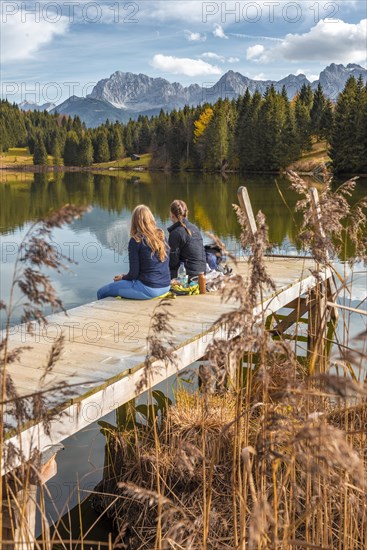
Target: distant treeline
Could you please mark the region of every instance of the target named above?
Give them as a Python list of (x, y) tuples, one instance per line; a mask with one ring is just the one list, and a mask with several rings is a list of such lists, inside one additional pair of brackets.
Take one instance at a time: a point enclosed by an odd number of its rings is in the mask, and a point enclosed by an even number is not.
[(211, 171), (226, 169), (259, 172), (280, 170), (299, 158), (301, 154), (311, 149), (312, 140), (326, 139), (335, 172), (367, 172), (367, 87), (361, 79), (350, 77), (334, 106), (325, 96), (321, 85), (313, 92), (310, 86), (304, 85), (298, 94), (290, 102), (284, 89), (279, 93), (271, 85), (263, 95), (256, 91), (252, 96), (248, 91), (236, 100), (220, 99), (213, 105), (206, 104), (165, 113), (162, 109), (159, 115), (150, 118), (141, 115), (137, 120), (125, 124), (108, 122), (94, 129), (88, 129), (78, 116), (72, 117), (35, 111), (22, 112), (16, 105), (3, 100), (1, 104), (0, 123), (1, 148), (4, 152), (10, 147), (28, 147), (36, 164), (47, 164), (47, 155), (53, 155), (53, 164), (61, 164), (61, 158), (66, 166), (85, 166), (119, 159), (127, 155), (147, 153), (152, 153), (152, 167), (179, 170), (193, 169)]

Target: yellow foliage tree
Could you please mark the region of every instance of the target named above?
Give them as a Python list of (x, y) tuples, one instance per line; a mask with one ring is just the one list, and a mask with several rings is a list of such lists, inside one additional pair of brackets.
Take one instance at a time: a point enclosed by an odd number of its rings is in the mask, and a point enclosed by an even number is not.
[(209, 107), (205, 109), (205, 110), (200, 116), (198, 120), (194, 122), (195, 129), (194, 130), (194, 137), (195, 135), (194, 141), (197, 142), (200, 137), (204, 133), (206, 128), (213, 116), (213, 108)]

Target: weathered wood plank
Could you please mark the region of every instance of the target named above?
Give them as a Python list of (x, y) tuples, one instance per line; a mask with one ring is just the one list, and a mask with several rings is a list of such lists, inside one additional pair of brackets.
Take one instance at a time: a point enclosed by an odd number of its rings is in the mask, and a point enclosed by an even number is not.
[(247, 188), (243, 186), (238, 188), (237, 194), (240, 206), (244, 213), (246, 217), (248, 225), (253, 235), (257, 232), (256, 222), (254, 216), (250, 199), (248, 193)]

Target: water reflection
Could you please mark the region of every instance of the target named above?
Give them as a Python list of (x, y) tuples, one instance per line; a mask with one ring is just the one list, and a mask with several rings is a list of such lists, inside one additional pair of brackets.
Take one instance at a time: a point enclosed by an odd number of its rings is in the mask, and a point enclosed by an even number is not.
[[(292, 221), (286, 213), (286, 209), (272, 178), (250, 178), (245, 181), (237, 175), (231, 175), (225, 178), (217, 175), (152, 173), (149, 177), (149, 183), (131, 182), (131, 178), (127, 178), (87, 173), (65, 173), (51, 177), (46, 174), (35, 174), (33, 183), (6, 182), (0, 189), (0, 199), (3, 206), (0, 215), (0, 231), (5, 232), (19, 228), (29, 221), (43, 216), (51, 209), (55, 209), (66, 203), (97, 206), (110, 215), (130, 212), (139, 202), (149, 205), (155, 215), (165, 224), (168, 220), (168, 208), (171, 201), (178, 197), (184, 199), (188, 204), (191, 217), (204, 231), (211, 230), (223, 237), (236, 237), (240, 233), (231, 204), (236, 201), (236, 191), (239, 185), (245, 184), (249, 190), (255, 212), (260, 209), (264, 212), (270, 223), (271, 240), (280, 244), (287, 235), (294, 238), (294, 230)], [(295, 194), (289, 190), (287, 181), (282, 178), (277, 181), (290, 208), (294, 206), (296, 199)]]

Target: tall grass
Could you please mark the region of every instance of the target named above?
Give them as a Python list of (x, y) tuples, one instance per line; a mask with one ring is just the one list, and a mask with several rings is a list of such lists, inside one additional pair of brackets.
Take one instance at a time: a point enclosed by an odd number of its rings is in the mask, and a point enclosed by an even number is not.
[[(365, 364), (366, 357), (356, 351), (353, 342), (344, 341), (339, 353), (334, 350), (332, 359), (326, 355), (324, 338), (316, 338), (306, 360), (300, 360), (292, 343), (283, 337), (274, 341), (264, 311), (254, 317), (254, 306), (274, 285), (263, 257), (269, 247), (265, 219), (261, 212), (257, 216), (257, 234), (249, 233), (242, 211), (235, 207), (242, 228), (241, 243), (244, 249), (251, 249), (249, 279), (244, 281), (238, 274), (229, 278), (221, 291), (223, 301), (236, 300), (236, 308), (219, 319), (228, 334), (236, 334), (235, 339), (218, 338), (209, 348), (200, 368), (200, 388), (192, 391), (178, 389), (172, 406), (149, 387), (153, 358), (174, 362), (171, 346), (173, 312), (165, 300), (158, 309), (152, 323), (144, 372), (138, 390), (148, 389), (148, 404), (145, 408), (128, 405), (117, 429), (103, 427), (107, 442), (104, 478), (95, 491), (93, 505), (97, 511), (109, 517), (113, 525), (113, 535), (105, 547), (113, 548), (180, 549), (363, 549), (367, 547), (366, 450), (367, 411), (365, 387), (356, 374)], [(306, 185), (296, 174), (289, 174), (295, 188), (303, 196), (298, 206), (305, 214), (299, 237), (315, 258), (315, 274), (332, 265), (329, 259), (341, 251), (346, 239), (353, 240), (357, 257), (365, 261), (365, 200), (351, 208), (347, 200), (355, 184), (353, 179), (334, 193), (327, 181), (320, 199), (320, 216), (312, 207)], [(1, 509), (9, 521), (3, 532), (3, 548), (14, 548), (14, 543), (5, 544), (4, 538), (14, 539), (16, 529), (22, 531), (23, 548), (51, 549), (56, 548), (90, 548), (87, 532), (76, 542), (61, 539), (57, 529), (50, 535), (42, 490), (38, 508), (42, 525), (42, 536), (36, 542), (26, 524), (26, 507), (41, 471), (39, 456), (28, 462), (21, 458), (21, 467), (11, 471), (2, 484)], [(31, 243), (29, 285), (19, 286), (30, 301), (25, 310), (25, 322), (42, 318), (44, 304), (60, 306), (48, 280), (41, 277), (38, 269), (49, 263), (49, 251), (43, 244), (52, 228), (80, 213), (68, 210), (41, 225), (42, 230)], [(6, 367), (23, 350), (8, 354), (9, 324), (2, 345), (1, 461), (11, 467), (13, 449), (5, 451), (5, 410), (10, 408), (20, 427), (34, 415), (47, 426), (49, 419), (42, 395), (20, 399), (7, 373)], [(317, 318), (310, 302), (314, 334), (330, 317), (331, 311), (324, 309)], [(50, 352), (50, 359), (44, 369), (52, 369), (64, 344), (61, 340)], [(327, 290), (321, 279), (312, 299), (325, 298)], [(341, 371), (342, 375), (335, 375), (335, 364)], [(19, 285), (20, 277), (15, 275), (14, 285)], [(55, 260), (50, 267), (61, 268)]]

